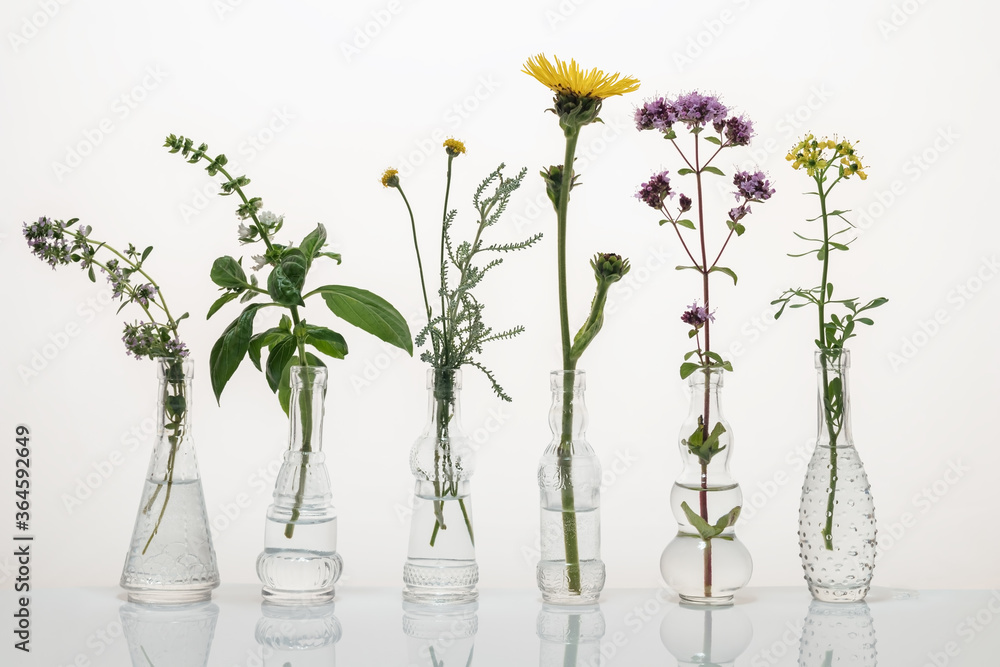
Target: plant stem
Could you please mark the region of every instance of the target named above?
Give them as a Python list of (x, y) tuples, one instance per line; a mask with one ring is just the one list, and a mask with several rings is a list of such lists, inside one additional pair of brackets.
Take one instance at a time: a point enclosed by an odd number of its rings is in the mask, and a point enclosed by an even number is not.
[(420, 278), (423, 298), (427, 316), (429, 322), (432, 318), (432, 311), (429, 302), (422, 265), (413, 211), (400, 184), (397, 188), (406, 206), (410, 219), (414, 245)]
[[(291, 539), (294, 535), (295, 523), (300, 517), (301, 506), (304, 498), (308, 461), (309, 455), (312, 450), (311, 444), (312, 430), (312, 395), (313, 389), (311, 379), (307, 374), (302, 379), (302, 386), (298, 393), (302, 443), (299, 479), (289, 522), (285, 526), (284, 534), (287, 539)], [(299, 365), (303, 367), (309, 367), (303, 340), (299, 339), (297, 343), (299, 355)], [(299, 325), (300, 321), (296, 306), (290, 307), (293, 326)]]
[[(171, 494), (177, 449), (184, 436), (184, 432), (182, 428), (183, 418), (187, 411), (186, 400), (184, 412), (175, 415), (170, 419), (171, 423), (176, 425), (172, 435), (168, 437), (170, 444), (167, 465), (167, 471), (165, 483), (166, 489), (163, 503), (155, 524), (141, 554), (145, 555), (161, 524)], [(166, 378), (164, 382), (163, 399), (164, 420), (166, 419), (168, 388), (171, 384), (177, 386), (176, 396), (185, 397), (184, 382), (175, 383)], [(143, 509), (143, 513), (148, 513), (152, 506), (163, 484), (158, 482), (156, 489)]]
[(575, 361), (572, 356), (568, 314), (566, 247), (567, 216), (569, 196), (573, 180), (573, 166), (576, 146), (579, 136), (579, 127), (569, 127), (565, 129), (566, 143), (557, 217), (558, 284), (559, 288), (560, 327), (563, 357), (563, 401), (562, 430), (558, 454), (560, 477), (563, 481), (561, 496), (565, 557), (569, 593), (579, 595), (582, 591), (574, 491), (572, 480), (574, 374), (568, 372), (575, 370)]
[[(702, 173), (699, 161), (699, 137), (695, 134), (695, 174), (697, 187), (698, 209), (698, 226), (701, 256), (701, 266), (704, 307), (710, 314), (709, 267), (707, 261), (702, 180)], [(704, 371), (705, 379), (702, 428), (703, 441), (707, 441), (711, 430), (710, 419), (711, 372), (707, 365)], [(704, 597), (711, 597), (713, 577), (712, 566), (712, 539), (707, 539), (703, 553), (704, 587)], [(707, 496), (708, 480), (708, 464), (702, 461), (699, 497), (699, 511), (701, 518), (707, 522), (709, 521)], [(710, 342), (710, 331), (711, 321), (709, 316), (704, 324), (706, 354), (711, 351)]]
[[(821, 401), (824, 418), (830, 439), (829, 445), (830, 453), (830, 466), (829, 493), (827, 503), (826, 521), (822, 530), (822, 534), (825, 548), (831, 552), (834, 548), (832, 532), (837, 480), (837, 432), (834, 427), (834, 416), (831, 412), (832, 406), (829, 397), (829, 382), (826, 353), (821, 352), (823, 394)], [(819, 318), (819, 341), (825, 349), (825, 307), (828, 297), (828, 268), (830, 251), (828, 217), (826, 197), (829, 191), (823, 189), (823, 174), (815, 176), (820, 200), (823, 229), (823, 262), (820, 299), (818, 304)], [(839, 403), (842, 409), (844, 404)]]
[(447, 288), (445, 270), (446, 257), (445, 253), (446, 243), (446, 223), (448, 211), (448, 202), (452, 177), (452, 163), (455, 157), (449, 151), (448, 158), (446, 180), (446, 190), (444, 199), (440, 246), (440, 264), (441, 268), (440, 277), (440, 297), (442, 322), (441, 320), (443, 342), (442, 347), (443, 362), (442, 367), (449, 368), (451, 361), (448, 357), (449, 350), (448, 339), (448, 322), (446, 316), (446, 292)]

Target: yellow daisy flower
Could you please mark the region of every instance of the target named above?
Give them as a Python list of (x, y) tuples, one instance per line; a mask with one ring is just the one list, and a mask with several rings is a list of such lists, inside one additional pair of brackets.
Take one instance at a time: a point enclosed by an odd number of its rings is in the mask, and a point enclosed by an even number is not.
[(539, 54), (525, 63), (523, 72), (532, 76), (556, 93), (578, 97), (602, 100), (612, 96), (621, 95), (638, 90), (640, 83), (636, 78), (626, 76), (622, 77), (620, 73), (608, 74), (595, 68), (585, 72), (573, 59), (568, 64), (554, 56), (555, 66), (543, 54)]
[(384, 187), (397, 187), (399, 183), (398, 174), (398, 170), (391, 168), (387, 168), (384, 172), (381, 178), (381, 182)]

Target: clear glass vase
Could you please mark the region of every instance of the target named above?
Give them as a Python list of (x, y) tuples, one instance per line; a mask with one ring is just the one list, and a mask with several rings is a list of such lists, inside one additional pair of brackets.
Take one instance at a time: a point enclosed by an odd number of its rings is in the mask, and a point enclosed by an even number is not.
[(692, 405), (680, 433), (680, 452), (684, 465), (681, 475), (674, 483), (671, 494), (671, 508), (679, 526), (677, 534), (664, 550), (660, 562), (661, 574), (668, 585), (688, 604), (730, 605), (735, 592), (746, 585), (752, 573), (752, 562), (749, 552), (735, 534), (734, 527), (742, 507), (742, 493), (729, 468), (734, 439), (731, 427), (722, 413), (720, 399), (723, 376), (722, 368), (694, 372), (689, 378)]
[(192, 400), (193, 361), (161, 358), (158, 363), (157, 425), (156, 436), (129, 549), (120, 582), (132, 602), (162, 604), (187, 604), (207, 600), (220, 581), (191, 430), (190, 413)]
[(541, 507), (540, 535), (541, 555), (537, 568), (537, 582), (544, 601), (551, 604), (592, 604), (598, 600), (605, 583), (605, 566), (600, 557), (600, 502), (601, 464), (594, 451), (586, 440), (587, 411), (584, 401), (585, 371), (553, 371), (549, 376), (553, 399), (548, 420), (554, 437), (542, 455), (538, 470)]
[(265, 548), (257, 560), (257, 574), (263, 585), (262, 593), (265, 598), (279, 604), (317, 604), (334, 599), (334, 586), (344, 567), (337, 549), (337, 516), (332, 501), (330, 479), (322, 450), (322, 434), (327, 377), (327, 368), (318, 366), (292, 366), (290, 370), (289, 445), (276, 481), (272, 504), (267, 511), (265, 527)]
[(411, 448), (410, 467), (415, 478), (414, 501), (407, 558), (403, 571), (403, 599), (415, 603), (464, 603), (476, 600), (479, 575), (476, 559), (469, 480), (473, 472), (473, 453), (470, 440), (462, 429), (459, 397), (462, 380), (461, 370), (452, 369), (429, 369), (426, 374), (429, 393), (428, 422), (423, 432)]
[(875, 563), (876, 529), (873, 500), (867, 476), (853, 441), (850, 420), (850, 398), (848, 387), (849, 350), (827, 348), (815, 352), (818, 387), (817, 445), (807, 469), (800, 502), (799, 519), (800, 556), (810, 592), (815, 599), (826, 602), (851, 602), (863, 600), (868, 593)]

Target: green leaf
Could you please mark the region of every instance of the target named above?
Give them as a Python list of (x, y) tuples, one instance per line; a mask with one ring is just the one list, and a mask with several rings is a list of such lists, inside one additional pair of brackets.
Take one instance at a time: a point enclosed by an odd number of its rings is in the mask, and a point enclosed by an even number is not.
[(722, 363), (723, 359), (719, 354), (713, 351), (708, 351), (704, 354), (710, 359), (719, 363)]
[(287, 333), (280, 328), (274, 327), (266, 330), (251, 337), (248, 348), (248, 355), (251, 361), (258, 370), (262, 370), (260, 365), (261, 355), (261, 349), (266, 345), (270, 345), (279, 337)]
[(680, 370), (680, 375), (681, 379), (685, 379), (695, 372), (699, 368), (699, 364), (691, 362), (681, 363)]
[(720, 139), (714, 136), (706, 136), (704, 141), (717, 145), (721, 145), (721, 143)]
[(678, 175), (685, 175), (693, 173), (695, 173), (693, 169), (687, 168), (682, 168), (677, 171)]
[(311, 345), (324, 354), (337, 359), (343, 359), (348, 353), (348, 348), (345, 340), (342, 335), (324, 327), (308, 325), (306, 327), (307, 334), (305, 338), (305, 342)]
[(746, 230), (745, 226), (741, 223), (736, 223), (735, 228), (736, 233), (738, 237), (743, 235), (744, 234)]
[(694, 222), (687, 219), (677, 220), (676, 223), (677, 225), (694, 230), (696, 227)]
[(95, 273), (93, 268), (93, 264), (89, 268), (88, 272), (88, 276), (91, 282), (96, 282), (96, 278)]
[(327, 235), (325, 228), (321, 223), (317, 223), (317, 227), (304, 238), (300, 245), (300, 249), (306, 260), (307, 266), (311, 266), (313, 260), (321, 250), (326, 243)]
[(275, 302), (286, 307), (305, 305), (301, 293), (308, 268), (308, 263), (301, 250), (294, 248), (289, 248), (284, 251), (278, 264), (271, 272), (268, 277), (267, 284), (268, 293)]
[(342, 259), (341, 254), (333, 252), (326, 251), (316, 253), (316, 256), (324, 256), (335, 260), (338, 265), (342, 263)]
[(701, 268), (697, 266), (677, 266), (676, 265), (675, 270), (695, 270), (701, 272)]
[(182, 416), (186, 408), (186, 404), (185, 397), (180, 394), (176, 395), (167, 395), (164, 404), (168, 415), (173, 419), (177, 419)]
[(716, 266), (710, 269), (709, 273), (716, 272), (720, 272), (726, 274), (734, 280), (734, 285), (736, 284), (738, 279), (736, 274), (733, 270), (726, 267)]
[(239, 292), (227, 292), (217, 299), (211, 306), (206, 316), (206, 319), (210, 319), (214, 313), (215, 313), (225, 304), (235, 299), (239, 296)]
[(141, 256), (140, 263), (145, 261), (150, 254), (153, 250), (153, 246), (148, 246), (143, 252)]
[(681, 506), (688, 520), (703, 539), (710, 539), (722, 531), (716, 531), (714, 527), (710, 525), (698, 514), (693, 511), (685, 500)]
[(724, 514), (714, 526), (717, 535), (722, 533), (727, 528), (735, 524), (741, 512), (741, 506), (736, 506), (725, 515)]
[(210, 373), (213, 390), (218, 403), (220, 401), (222, 391), (242, 361), (247, 352), (251, 336), (254, 316), (262, 304), (251, 304), (229, 325), (214, 345), (210, 355)]
[(269, 345), (269, 353), (265, 373), (268, 384), (273, 392), (277, 392), (282, 373), (289, 359), (295, 354), (297, 347), (297, 342), (295, 337), (289, 334), (285, 334)]
[(355, 287), (335, 285), (326, 285), (314, 291), (320, 293), (332, 312), (342, 319), (392, 345), (406, 351), (412, 356), (412, 337), (405, 319), (392, 305), (374, 293)]
[(702, 171), (712, 173), (721, 176), (725, 176), (724, 172), (716, 167), (712, 166), (706, 166), (702, 167)]
[(733, 368), (730, 361), (724, 361), (721, 363), (721, 367), (725, 370), (731, 372), (733, 372)]
[(228, 255), (215, 260), (212, 267), (210, 275), (212, 281), (217, 285), (224, 288), (239, 288), (243, 287), (247, 284), (245, 272), (236, 260)]
[(865, 317), (860, 317), (862, 318), (857, 318), (857, 320), (856, 321), (869, 326), (874, 324), (873, 320), (869, 318)]
[(687, 360), (698, 352), (698, 350), (694, 350), (687, 352), (683, 357), (685, 361)]

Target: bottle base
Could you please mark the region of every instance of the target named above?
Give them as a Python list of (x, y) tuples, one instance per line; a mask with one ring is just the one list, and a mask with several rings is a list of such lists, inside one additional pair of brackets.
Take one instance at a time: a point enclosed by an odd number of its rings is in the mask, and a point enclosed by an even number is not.
[(544, 603), (562, 606), (590, 605), (598, 602), (606, 577), (605, 564), (600, 560), (581, 560), (580, 565), (579, 587), (571, 587), (567, 563), (563, 561), (540, 561), (537, 567), (537, 583)]
[(473, 602), (479, 598), (476, 588), (479, 578), (478, 566), (475, 562), (462, 564), (450, 563), (430, 560), (425, 562), (408, 562), (404, 565), (403, 574), (404, 587), (402, 593), (403, 600), (410, 603), (438, 605), (442, 604), (453, 605)]
[(679, 594), (681, 606), (698, 607), (721, 607), (732, 606), (734, 603), (734, 595), (716, 597), (690, 596)]
[(290, 591), (263, 587), (261, 593), (266, 604), (280, 606), (310, 606), (326, 604), (334, 600), (335, 596), (335, 588), (331, 587), (328, 589), (312, 591)]
[(808, 588), (812, 597), (816, 600), (821, 602), (844, 603), (850, 603), (864, 600), (868, 593), (870, 588), (868, 585), (854, 588), (830, 588), (817, 586), (810, 584)]
[(127, 594), (128, 602), (147, 605), (189, 605), (211, 600), (212, 592), (219, 584), (215, 584), (194, 589), (190, 588), (182, 589), (135, 589), (122, 586)]

